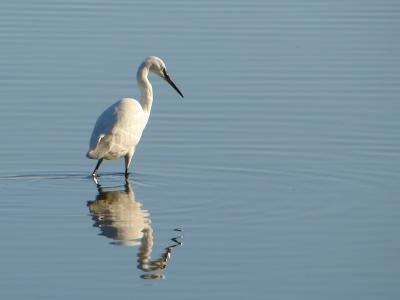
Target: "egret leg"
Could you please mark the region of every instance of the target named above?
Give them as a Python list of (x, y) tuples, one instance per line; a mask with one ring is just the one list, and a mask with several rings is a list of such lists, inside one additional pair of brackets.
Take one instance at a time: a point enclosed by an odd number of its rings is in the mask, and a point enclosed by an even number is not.
[(133, 151), (132, 153), (128, 153), (124, 158), (125, 158), (125, 178), (127, 179), (129, 176), (128, 169), (129, 171), (129, 166), (130, 166), (133, 154)]
[(99, 159), (95, 168), (92, 174), (93, 177), (96, 177), (98, 169), (99, 169), (101, 162), (102, 164), (103, 159), (101, 159), (103, 158)]
[(129, 177), (128, 168), (129, 170), (130, 160), (129, 155), (126, 155), (125, 158), (125, 177), (126, 179)]

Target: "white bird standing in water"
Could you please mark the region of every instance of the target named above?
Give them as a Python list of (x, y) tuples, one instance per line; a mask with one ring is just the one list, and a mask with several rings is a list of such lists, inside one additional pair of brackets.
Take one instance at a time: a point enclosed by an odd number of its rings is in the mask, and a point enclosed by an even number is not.
[(110, 160), (118, 159), (124, 157), (125, 159), (125, 177), (128, 178), (128, 171), (136, 146), (139, 142), (150, 115), (153, 99), (153, 93), (152, 86), (148, 79), (149, 71), (161, 77), (173, 87), (183, 99), (183, 95), (168, 75), (165, 64), (160, 58), (154, 56), (150, 56), (143, 61), (138, 70), (137, 75), (138, 84), (142, 94), (142, 98), (140, 101), (130, 98), (125, 98), (113, 104), (102, 113), (97, 120), (90, 139), (90, 147), (87, 153), (87, 158), (99, 160), (92, 174), (96, 179), (98, 169), (103, 159)]

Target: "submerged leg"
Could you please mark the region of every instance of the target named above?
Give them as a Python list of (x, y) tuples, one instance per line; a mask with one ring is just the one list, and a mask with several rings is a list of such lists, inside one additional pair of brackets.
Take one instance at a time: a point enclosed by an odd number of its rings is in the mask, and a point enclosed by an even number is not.
[(97, 173), (98, 170), (101, 163), (102, 163), (103, 159), (101, 159), (103, 158), (99, 159), (95, 168), (92, 174), (93, 177), (96, 177)]
[(125, 178), (127, 179), (129, 176), (128, 170), (129, 168), (131, 157), (130, 159), (129, 155), (126, 155), (125, 158)]
[(131, 163), (134, 151), (131, 151), (133, 152), (127, 154), (124, 158), (125, 158), (125, 178), (128, 178), (129, 176), (129, 172), (128, 174), (129, 167)]

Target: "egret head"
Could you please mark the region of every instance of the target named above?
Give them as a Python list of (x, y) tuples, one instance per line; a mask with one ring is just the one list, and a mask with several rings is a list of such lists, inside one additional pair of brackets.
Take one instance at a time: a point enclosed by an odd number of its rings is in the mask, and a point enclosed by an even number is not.
[(159, 58), (155, 56), (151, 56), (147, 58), (146, 58), (144, 62), (144, 63), (149, 69), (149, 71), (157, 75), (163, 79), (171, 85), (178, 93), (183, 99), (183, 95), (175, 84), (170, 77), (168, 73), (164, 62)]

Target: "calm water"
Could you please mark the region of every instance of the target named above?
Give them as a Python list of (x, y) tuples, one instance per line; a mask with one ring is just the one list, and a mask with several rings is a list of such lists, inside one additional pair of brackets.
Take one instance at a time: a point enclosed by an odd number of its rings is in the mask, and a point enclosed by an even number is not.
[[(338, 299), (398, 299), (400, 295), (400, 185), (400, 101), (400, 38), (400, 2), (396, 0), (372, 1), (255, 0), (247, 1), (108, 1), (1, 0), (0, 5), (0, 229), (0, 299), (157, 299)], [(85, 158), (91, 129), (97, 116), (105, 107), (124, 96), (139, 97), (135, 77), (137, 65), (148, 55), (158, 55), (165, 60), (174, 79), (185, 95), (183, 100), (161, 80), (152, 77), (155, 97), (151, 119), (135, 155), (130, 184), (124, 185), (122, 161), (104, 162), (101, 171), (101, 190), (88, 177), (96, 162)]]

